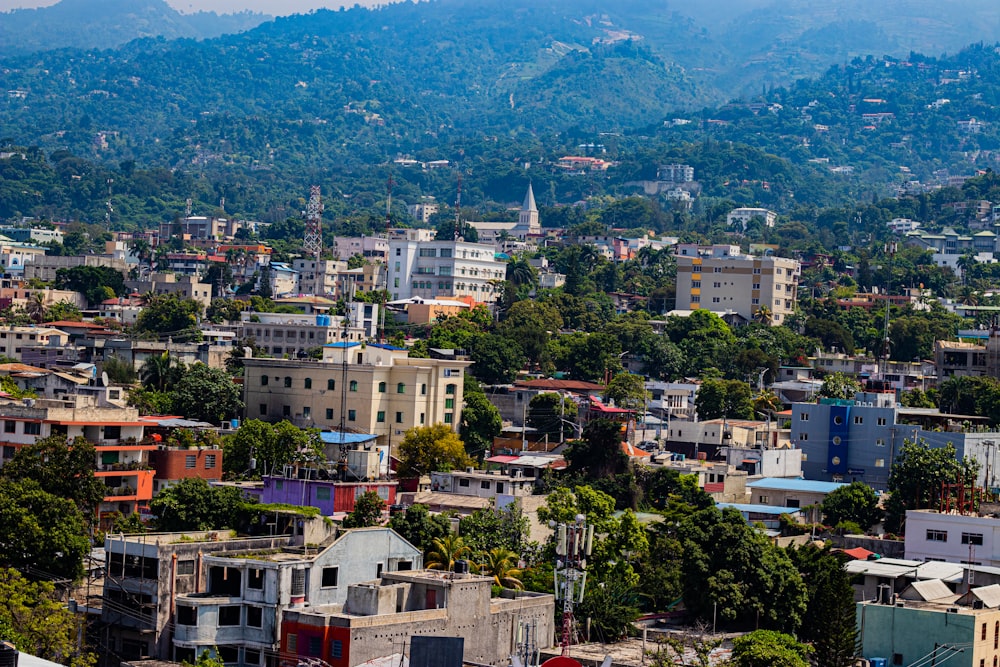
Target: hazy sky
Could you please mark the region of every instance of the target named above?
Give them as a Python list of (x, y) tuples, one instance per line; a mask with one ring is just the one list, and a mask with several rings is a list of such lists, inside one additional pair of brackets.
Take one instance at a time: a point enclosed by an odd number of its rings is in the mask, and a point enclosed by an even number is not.
[[(358, 4), (366, 6), (385, 3), (372, 0), (351, 0), (347, 1), (329, 0), (166, 0), (168, 4), (182, 12), (190, 12), (205, 10), (220, 12), (232, 12), (247, 9), (272, 15), (286, 15), (296, 13), (304, 13), (316, 8), (337, 8), (343, 5), (351, 6)], [(18, 8), (37, 7), (55, 4), (59, 0), (0, 0), (0, 12)]]

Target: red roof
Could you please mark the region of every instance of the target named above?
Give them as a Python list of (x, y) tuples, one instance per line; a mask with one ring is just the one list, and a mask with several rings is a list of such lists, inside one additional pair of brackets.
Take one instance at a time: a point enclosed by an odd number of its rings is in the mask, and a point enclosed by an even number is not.
[(607, 406), (600, 401), (592, 398), (591, 403), (591, 409), (606, 414), (622, 414), (635, 412), (632, 410)]
[(606, 388), (602, 385), (589, 382), (570, 380), (562, 380), (547, 378), (538, 379), (515, 382), (515, 386), (520, 388), (544, 390), (558, 391), (560, 390), (581, 393), (600, 392)]
[(509, 463), (518, 459), (518, 456), (506, 455), (498, 455), (490, 457), (484, 460), (493, 463)]
[(844, 549), (840, 551), (856, 560), (866, 560), (875, 553), (862, 547), (857, 547), (852, 549)]
[(98, 329), (104, 329), (104, 326), (90, 322), (63, 321), (45, 322), (45, 326), (57, 328), (75, 328)]

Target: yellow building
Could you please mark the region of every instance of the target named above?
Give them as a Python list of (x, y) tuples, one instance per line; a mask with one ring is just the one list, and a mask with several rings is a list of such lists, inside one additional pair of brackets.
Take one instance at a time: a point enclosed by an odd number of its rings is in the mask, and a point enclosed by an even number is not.
[(380, 445), (397, 443), (408, 428), (444, 422), (457, 432), (461, 418), (464, 373), (470, 361), (408, 358), (406, 350), (387, 345), (349, 342), (325, 345), (323, 360), (246, 359), (244, 381), (246, 418), (276, 422), (286, 418), (299, 426), (378, 435)]

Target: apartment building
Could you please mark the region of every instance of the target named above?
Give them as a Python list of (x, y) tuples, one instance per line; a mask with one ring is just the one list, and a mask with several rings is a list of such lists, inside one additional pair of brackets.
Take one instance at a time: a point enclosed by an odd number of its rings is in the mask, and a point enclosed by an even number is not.
[(798, 260), (769, 256), (760, 257), (740, 254), (738, 246), (697, 246), (693, 244), (681, 244), (677, 251), (677, 294), (676, 309), (681, 310), (692, 310), (703, 308), (715, 311), (730, 310), (751, 321), (763, 307), (770, 312), (769, 324), (781, 325), (794, 311), (801, 268)]
[(396, 572), (422, 569), (422, 552), (390, 529), (378, 527), (348, 530), (325, 548), (283, 549), (279, 550), (210, 552), (201, 557), (201, 566), (207, 573), (207, 590), (176, 595), (176, 625), (173, 638), (174, 660), (193, 663), (202, 652), (209, 651), (225, 662), (254, 667), (277, 664), (273, 657), (280, 649), (285, 615), (293, 609), (345, 604), (352, 585), (378, 579)]
[(741, 231), (745, 231), (748, 223), (754, 218), (758, 218), (762, 219), (766, 227), (773, 227), (777, 217), (776, 213), (764, 208), (740, 207), (732, 210), (727, 216), (727, 226), (734, 227)]
[(938, 380), (943, 381), (951, 377), (978, 376), (1000, 377), (1000, 338), (996, 330), (990, 330), (982, 342), (958, 341), (935, 341), (934, 352)]
[(380, 446), (399, 441), (408, 428), (443, 423), (457, 431), (460, 422), (463, 394), (463, 376), (470, 361), (409, 358), (406, 350), (387, 345), (346, 342), (325, 345), (323, 360), (246, 359), (244, 387), (247, 418), (270, 421), (291, 420), (300, 425), (378, 435)]
[(16, 360), (22, 360), (22, 348), (39, 346), (60, 347), (65, 346), (69, 340), (69, 335), (62, 330), (41, 326), (12, 326), (0, 327), (0, 354)]
[(500, 471), (484, 471), (471, 468), (463, 471), (431, 472), (431, 484), (434, 491), (486, 498), (495, 498), (505, 495), (519, 497), (534, 495), (534, 478), (527, 478), (519, 471), (515, 471), (511, 474), (505, 474)]
[(994, 514), (977, 513), (963, 514), (933, 510), (908, 510), (906, 514), (904, 546), (904, 557), (909, 560), (920, 561), (943, 561), (951, 563), (962, 563), (992, 567), (1000, 567), (1000, 519)]
[(372, 339), (377, 335), (379, 304), (352, 302), (347, 305), (347, 316), (341, 317), (326, 314), (304, 315), (284, 313), (241, 313), (241, 320), (238, 324), (218, 325), (219, 330), (234, 332), (238, 338), (252, 337), (257, 345), (264, 349), (265, 353), (276, 356), (287, 355), (294, 357), (303, 356), (312, 349), (340, 341), (358, 342)]
[[(141, 295), (149, 293), (163, 295), (176, 295), (180, 297), (194, 300), (200, 303), (206, 309), (211, 303), (213, 285), (203, 282), (198, 275), (178, 275), (174, 273), (153, 273), (141, 280), (127, 280), (125, 284), (127, 288)], [(203, 273), (205, 267), (201, 267), (189, 273)], [(188, 273), (186, 270), (180, 273)]]
[(674, 183), (688, 183), (694, 181), (694, 168), (688, 165), (680, 164), (668, 164), (659, 166), (657, 172), (657, 180)]
[(338, 273), (347, 269), (347, 262), (338, 260), (317, 260), (313, 257), (296, 258), (292, 262), (292, 268), (299, 273), (299, 286), (303, 293), (318, 295), (335, 295), (337, 288), (337, 277)]
[(415, 296), (426, 298), (449, 297), (470, 297), (480, 302), (493, 302), (495, 281), (503, 281), (506, 275), (506, 264), (496, 259), (494, 246), (450, 240), (437, 240), (423, 242), (407, 238), (402, 240), (390, 239), (389, 276), (389, 290), (392, 300), (408, 299)]
[(555, 600), (551, 594), (505, 591), (498, 597), (491, 596), (492, 577), (430, 570), (421, 571), (386, 573), (378, 580), (350, 585), (344, 606), (325, 605), (286, 611), (281, 640), (282, 667), (314, 662), (334, 667), (354, 667), (392, 656), (397, 659), (410, 652), (411, 640), (428, 636), (461, 638), (465, 664), (507, 666), (514, 648), (525, 627), (533, 627), (535, 641), (540, 648), (548, 648), (554, 641)]
[(389, 240), (384, 236), (363, 236), (359, 237), (339, 237), (334, 240), (333, 252), (335, 256), (345, 261), (350, 258), (359, 255), (372, 262), (379, 262), (384, 263), (389, 253)]
[(237, 232), (245, 227), (243, 221), (201, 216), (190, 216), (176, 221), (161, 223), (159, 230), (159, 240), (165, 240), (174, 237), (189, 241), (220, 241), (234, 238)]
[(55, 281), (57, 270), (61, 268), (71, 268), (79, 266), (92, 266), (113, 268), (125, 275), (129, 268), (124, 259), (110, 255), (49, 256), (35, 256), (24, 265), (24, 280), (30, 280), (34, 278), (47, 282)]

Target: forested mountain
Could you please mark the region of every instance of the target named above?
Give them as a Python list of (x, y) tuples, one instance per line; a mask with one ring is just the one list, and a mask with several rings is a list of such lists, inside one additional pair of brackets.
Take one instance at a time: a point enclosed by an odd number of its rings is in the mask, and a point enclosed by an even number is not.
[(19, 9), (0, 14), (0, 56), (21, 55), (60, 48), (101, 49), (113, 48), (135, 39), (144, 37), (183, 38), (209, 38), (250, 29), (269, 19), (266, 15), (250, 12), (220, 15), (213, 12), (200, 12), (192, 14), (180, 14), (163, 0), (62, 0), (55, 5), (34, 9)]

